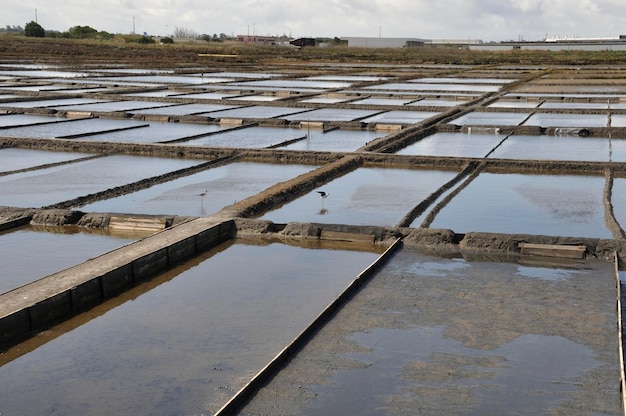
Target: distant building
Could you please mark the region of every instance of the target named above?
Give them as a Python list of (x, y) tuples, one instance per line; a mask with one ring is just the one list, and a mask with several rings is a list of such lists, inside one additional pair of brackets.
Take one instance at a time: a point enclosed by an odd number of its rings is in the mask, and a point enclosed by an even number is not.
[(614, 38), (592, 38), (558, 37), (547, 38), (543, 41), (502, 42), (492, 42), (475, 45), (470, 45), (470, 50), (485, 51), (527, 50), (555, 51), (570, 50), (601, 51), (626, 51), (626, 36), (622, 35)]
[(341, 40), (348, 43), (348, 47), (375, 48), (404, 48), (423, 47), (425, 42), (424, 40), (416, 38), (393, 38), (371, 37), (342, 37)]
[(237, 35), (237, 41), (248, 44), (272, 45), (276, 44), (276, 37), (270, 36), (245, 35)]

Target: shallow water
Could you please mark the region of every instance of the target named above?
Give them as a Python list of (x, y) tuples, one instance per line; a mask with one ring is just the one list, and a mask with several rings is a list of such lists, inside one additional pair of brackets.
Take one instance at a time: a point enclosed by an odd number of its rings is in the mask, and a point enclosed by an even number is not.
[(351, 82), (345, 82), (328, 80), (328, 81), (319, 80), (315, 81), (309, 80), (289, 80), (272, 79), (268, 80), (263, 80), (233, 83), (232, 85), (235, 85), (245, 87), (260, 87), (283, 88), (302, 88), (325, 89), (347, 88), (351, 86)]
[(366, 123), (396, 124), (412, 124), (420, 122), (440, 114), (437, 112), (415, 111), (389, 111), (361, 120)]
[(236, 108), (236, 106), (221, 104), (203, 104), (198, 103), (194, 104), (169, 105), (171, 106), (142, 110), (134, 110), (132, 114), (168, 115), (173, 116), (194, 115), (209, 112)]
[(90, 154), (83, 153), (63, 152), (48, 151), (33, 149), (9, 148), (2, 148), (0, 151), (0, 172), (6, 172), (39, 166), (46, 164), (62, 162), (90, 156)]
[(47, 206), (89, 194), (107, 190), (113, 187), (131, 183), (142, 179), (193, 166), (204, 162), (199, 160), (169, 159), (165, 158), (115, 155), (85, 161), (81, 161), (59, 166), (0, 177), (0, 205), (18, 207), (40, 207)]
[(480, 158), (484, 157), (496, 147), (506, 136), (499, 134), (477, 134), (451, 133), (439, 132), (418, 141), (397, 152), (397, 154), (406, 155), (440, 156), (453, 157), (476, 157)]
[(306, 111), (306, 109), (300, 108), (281, 107), (263, 106), (252, 106), (250, 107), (246, 107), (233, 109), (229, 109), (215, 113), (208, 113), (198, 114), (204, 116), (218, 118), (273, 118)]
[[(93, 203), (79, 208), (86, 212), (103, 212), (165, 214), (187, 216), (204, 216), (215, 213), (224, 207), (253, 195), (276, 183), (287, 180), (314, 169), (314, 166), (302, 165), (284, 165), (241, 162), (215, 168), (161, 184), (123, 196)], [(208, 194), (204, 198), (198, 195), (208, 189)]]
[(520, 124), (530, 115), (525, 113), (488, 112), (471, 112), (448, 122), (451, 124), (465, 126), (515, 126)]
[(0, 293), (4, 293), (45, 276), (62, 270), (102, 254), (136, 240), (143, 236), (139, 233), (134, 236), (109, 234), (107, 230), (92, 230), (70, 226), (58, 227), (27, 226), (0, 234), (0, 264), (5, 265), (5, 270), (0, 278)]
[(455, 176), (456, 172), (400, 169), (368, 168), (362, 167), (328, 183), (318, 189), (326, 192), (330, 195), (322, 200), (316, 191), (311, 192), (285, 205), (262, 216), (263, 219), (278, 223), (295, 222), (311, 222), (340, 224), (393, 226), (401, 220), (404, 215), (443, 184)]
[(350, 121), (375, 115), (379, 111), (351, 109), (339, 109), (323, 108), (304, 112), (288, 116), (282, 117), (281, 118), (291, 121)]
[(607, 127), (608, 118), (606, 114), (560, 114), (538, 113), (531, 116), (523, 125), (529, 126), (552, 127), (590, 128), (594, 127), (598, 128)]
[[(24, 114), (10, 114), (6, 115), (0, 115), (0, 127), (23, 126), (34, 124), (58, 122), (67, 121), (67, 119), (65, 118), (50, 116), (28, 115)], [(0, 134), (4, 134), (4, 130), (0, 130)]]
[(136, 128), (140, 128), (147, 125), (147, 123), (135, 120), (115, 119), (88, 118), (86, 119), (67, 119), (63, 122), (59, 122), (45, 125), (36, 125), (3, 129), (2, 134), (8, 136), (35, 138), (60, 138), (70, 136), (90, 134), (110, 130)]
[[(87, 415), (120, 414), (170, 415), (175, 414), (211, 414), (227, 401), (252, 375), (258, 371), (305, 328), (356, 276), (376, 258), (376, 253), (319, 248), (313, 249), (274, 243), (268, 245), (225, 244), (210, 253), (187, 263), (128, 293), (122, 298), (131, 300), (109, 310), (106, 304), (90, 313), (93, 319), (0, 367), (0, 379), (10, 382), (0, 384), (0, 411), (4, 414), (76, 414)], [(115, 299), (111, 303), (116, 306), (122, 299)]]
[(74, 111), (99, 112), (105, 112), (128, 111), (141, 109), (154, 108), (167, 107), (172, 105), (172, 103), (164, 103), (145, 101), (110, 101), (112, 102), (88, 104), (55, 106), (57, 110)]
[(373, 140), (387, 135), (386, 132), (366, 130), (361, 131), (353, 130), (332, 130), (325, 133), (320, 130), (314, 129), (300, 129), (308, 138), (280, 148), (292, 150), (313, 151), (353, 152)]
[[(605, 138), (585, 138), (577, 136), (558, 136), (539, 135), (535, 136), (511, 136), (506, 139), (501, 146), (497, 148), (491, 157), (509, 159), (552, 160), (600, 161), (605, 162), (609, 161), (609, 140)], [(618, 155), (616, 151), (613, 161), (617, 159)]]
[[(587, 263), (574, 269), (526, 266), (509, 263), (470, 262), (462, 258), (441, 258), (420, 254), (406, 248), (393, 255), (387, 263), (280, 373), (254, 398), (241, 414), (358, 415), (410, 414), (438, 415), (449, 414), (478, 415), (513, 414), (568, 414), (567, 409), (577, 408), (580, 414), (617, 414), (621, 408), (619, 390), (614, 387), (614, 374), (617, 363), (614, 344), (615, 310), (614, 306), (615, 284), (611, 263)], [(582, 314), (588, 318), (574, 326), (570, 323)]]
[(236, 129), (202, 138), (192, 140), (185, 143), (185, 145), (194, 146), (232, 147), (239, 148), (265, 148), (298, 138), (306, 137), (306, 130), (294, 128), (266, 127), (255, 127)]
[(122, 131), (110, 132), (77, 138), (76, 140), (87, 141), (100, 141), (113, 142), (136, 143), (142, 142), (146, 143), (165, 142), (182, 139), (194, 136), (207, 134), (217, 132), (226, 128), (216, 125), (201, 124), (189, 123), (160, 122), (147, 121), (142, 123), (147, 126), (141, 128), (131, 129)]
[(21, 101), (0, 103), (0, 107), (13, 107), (18, 108), (55, 107), (67, 105), (75, 105), (90, 104), (99, 103), (106, 100), (98, 100), (82, 98), (67, 98), (63, 99), (53, 99), (30, 101)]
[(613, 238), (604, 223), (604, 209), (602, 195), (605, 181), (604, 177), (564, 176), (481, 173), (469, 186), (461, 191), (436, 217), (430, 228), (451, 229), (458, 233), (464, 233), (472, 231), (515, 234), (520, 233), (559, 236), (601, 238)]

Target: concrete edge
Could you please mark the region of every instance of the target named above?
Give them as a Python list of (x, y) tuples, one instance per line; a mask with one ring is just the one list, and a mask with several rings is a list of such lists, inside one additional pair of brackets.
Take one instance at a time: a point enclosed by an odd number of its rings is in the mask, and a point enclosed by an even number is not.
[(232, 220), (219, 222), (200, 219), (169, 228), (167, 232), (161, 232), (70, 268), (48, 276), (1, 295), (0, 296), (0, 348), (6, 348), (29, 337), (38, 332), (88, 309), (183, 261), (234, 237), (236, 228)]

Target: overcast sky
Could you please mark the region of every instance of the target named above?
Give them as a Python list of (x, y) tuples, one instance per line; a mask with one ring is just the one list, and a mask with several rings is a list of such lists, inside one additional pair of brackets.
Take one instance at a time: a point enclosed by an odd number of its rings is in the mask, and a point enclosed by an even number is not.
[(137, 0), (9, 0), (4, 0), (0, 17), (0, 27), (18, 25), (23, 26), (34, 19), (47, 30), (65, 31), (74, 26), (79, 25), (113, 33), (129, 33), (133, 31), (153, 35), (171, 35), (176, 27), (191, 30), (199, 34), (227, 34), (283, 35), (317, 37), (365, 36), (372, 37), (408, 37), (434, 39), (528, 40), (543, 40), (546, 36), (591, 37), (616, 37), (626, 33), (626, 1), (622, 0), (370, 0)]

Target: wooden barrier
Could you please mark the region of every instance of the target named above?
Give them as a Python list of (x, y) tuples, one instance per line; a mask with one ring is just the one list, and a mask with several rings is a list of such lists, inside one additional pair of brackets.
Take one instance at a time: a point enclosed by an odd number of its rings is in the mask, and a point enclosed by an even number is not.
[(559, 257), (575, 259), (583, 259), (586, 251), (586, 246), (582, 245), (562, 245), (542, 244), (528, 243), (523, 242), (519, 243), (521, 254), (550, 257)]

